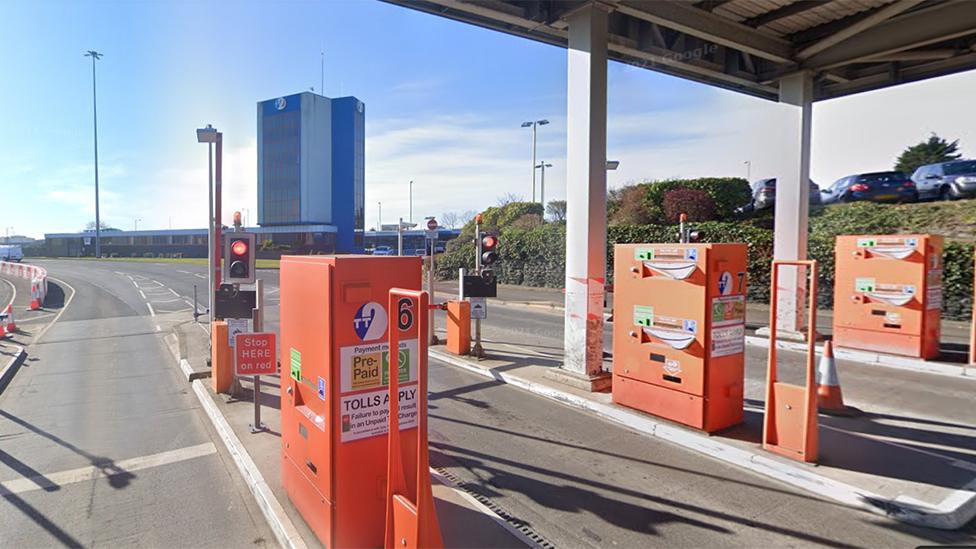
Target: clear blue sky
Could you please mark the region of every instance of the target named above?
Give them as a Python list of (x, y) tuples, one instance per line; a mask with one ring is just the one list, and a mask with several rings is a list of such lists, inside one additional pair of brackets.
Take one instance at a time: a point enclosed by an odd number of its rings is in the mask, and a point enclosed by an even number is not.
[[(20, 234), (81, 230), (94, 217), (92, 155), (91, 66), (83, 51), (94, 48), (106, 55), (98, 64), (99, 145), (103, 219), (120, 228), (154, 228), (204, 226), (206, 206), (206, 147), (195, 142), (194, 129), (211, 122), (225, 133), (225, 222), (231, 209), (248, 208), (255, 219), (255, 102), (320, 86), (320, 51), (325, 50), (325, 96), (356, 95), (367, 104), (367, 227), (375, 224), (380, 200), (385, 223), (407, 213), (407, 181), (415, 179), (414, 217), (485, 208), (506, 192), (530, 196), (529, 133), (518, 126), (523, 119), (548, 118), (553, 122), (540, 131), (539, 156), (555, 164), (547, 173), (547, 198), (564, 197), (565, 115), (565, 51), (378, 2), (333, 0), (329, 2), (7, 2), (3, 14), (0, 109), (0, 234), (10, 225)], [(754, 178), (774, 169), (776, 140), (767, 129), (776, 122), (774, 104), (613, 63), (610, 68), (610, 120), (608, 156), (621, 160), (621, 170), (610, 177), (611, 186), (642, 178), (709, 175), (745, 175), (744, 160), (752, 160)], [(965, 153), (976, 141), (976, 132), (952, 114), (975, 82), (970, 74), (820, 105), (815, 110), (814, 176), (827, 182), (850, 171), (887, 168), (900, 149), (934, 131), (962, 139)], [(868, 148), (851, 155), (850, 111), (866, 117), (853, 136)], [(902, 112), (900, 123), (892, 123), (891, 109)]]

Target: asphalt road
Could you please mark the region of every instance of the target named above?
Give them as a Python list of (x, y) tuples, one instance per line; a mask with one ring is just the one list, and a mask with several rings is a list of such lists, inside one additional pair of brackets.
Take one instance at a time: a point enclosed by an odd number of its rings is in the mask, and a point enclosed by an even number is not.
[(274, 546), (274, 538), (226, 452), (162, 341), (167, 315), (152, 311), (143, 297), (149, 288), (99, 265), (65, 261), (50, 262), (52, 295), (63, 295), (65, 304), (32, 328), (27, 360), (0, 397), (0, 543), (4, 547), (96, 547), (227, 547)]
[[(936, 543), (976, 543), (976, 525), (961, 532), (942, 532), (911, 527), (826, 502), (707, 457), (641, 435), (520, 390), (431, 361), (430, 430), (431, 463), (446, 470), (557, 547), (740, 546), (814, 546), (908, 547)], [(113, 277), (131, 286), (156, 283), (184, 297), (192, 295), (192, 284), (203, 286), (204, 267), (172, 264), (47, 261), (49, 271), (79, 273), (102, 282)], [(485, 336), (497, 339), (527, 333), (535, 338), (529, 347), (537, 353), (556, 353), (562, 342), (560, 316), (521, 308), (508, 310), (492, 307)], [(269, 308), (265, 322), (269, 329), (277, 329), (277, 271), (259, 271), (265, 282)], [(154, 299), (143, 291), (146, 297), (128, 295), (128, 306), (139, 315)], [(163, 314), (143, 322), (176, 321)]]

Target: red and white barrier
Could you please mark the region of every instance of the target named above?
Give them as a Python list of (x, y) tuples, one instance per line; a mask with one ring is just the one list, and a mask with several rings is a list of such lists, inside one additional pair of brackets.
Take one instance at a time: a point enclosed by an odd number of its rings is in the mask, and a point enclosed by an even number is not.
[(41, 307), (46, 297), (48, 288), (47, 273), (46, 269), (38, 266), (12, 262), (0, 261), (0, 274), (4, 274), (30, 280), (31, 286), (31, 305), (30, 309), (36, 309)]

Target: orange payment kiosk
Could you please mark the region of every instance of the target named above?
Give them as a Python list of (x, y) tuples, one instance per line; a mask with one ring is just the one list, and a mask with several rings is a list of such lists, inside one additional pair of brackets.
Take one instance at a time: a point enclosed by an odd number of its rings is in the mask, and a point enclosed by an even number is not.
[(397, 359), (399, 445), (402, 449), (403, 480), (409, 493), (416, 493), (418, 457), (417, 444), (418, 398), (418, 359), (427, 346), (418, 339), (418, 324), (424, 324), (428, 311), (418, 312), (418, 304), (405, 297), (397, 306), (404, 311), (390, 311), (388, 301), (391, 288), (421, 289), (421, 258), (415, 257), (327, 256), (282, 256), (280, 268), (281, 302), (281, 466), (283, 483), (289, 497), (325, 547), (383, 547), (388, 503), (389, 347), (389, 323), (399, 324)]
[(745, 302), (747, 283), (747, 246), (743, 244), (620, 244), (615, 246), (614, 278), (613, 385), (614, 402), (709, 432), (714, 432), (742, 422), (743, 417)]
[(834, 344), (838, 346), (931, 359), (939, 356), (940, 318), (942, 303), (942, 237), (937, 235), (837, 236), (835, 250), (836, 256), (834, 298)]

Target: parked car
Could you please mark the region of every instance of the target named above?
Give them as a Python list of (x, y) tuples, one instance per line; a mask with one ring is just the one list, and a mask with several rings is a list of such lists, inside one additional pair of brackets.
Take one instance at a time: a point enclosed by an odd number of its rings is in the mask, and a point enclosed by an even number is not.
[(421, 249), (414, 249), (412, 255), (417, 256), (425, 257), (427, 254), (427, 250), (423, 248), (419, 248)]
[(916, 186), (920, 199), (938, 199), (943, 200), (965, 198), (976, 196), (976, 160), (958, 160), (954, 161), (925, 165), (917, 168), (911, 177)]
[(894, 171), (850, 175), (839, 179), (822, 191), (822, 203), (827, 204), (860, 201), (889, 202), (914, 202), (918, 200), (918, 192), (915, 184), (905, 173)]
[(386, 246), (380, 245), (382, 246), (376, 246), (373, 251), (372, 255), (377, 256), (391, 256), (396, 254), (391, 246)]
[(24, 257), (21, 245), (0, 245), (0, 260), (20, 262)]
[[(744, 212), (763, 210), (771, 207), (775, 204), (776, 186), (776, 178), (769, 178), (756, 181), (752, 185), (752, 198), (750, 203), (738, 209), (739, 213)], [(810, 180), (809, 197), (811, 205), (819, 205), (821, 202), (821, 195), (819, 186)]]

